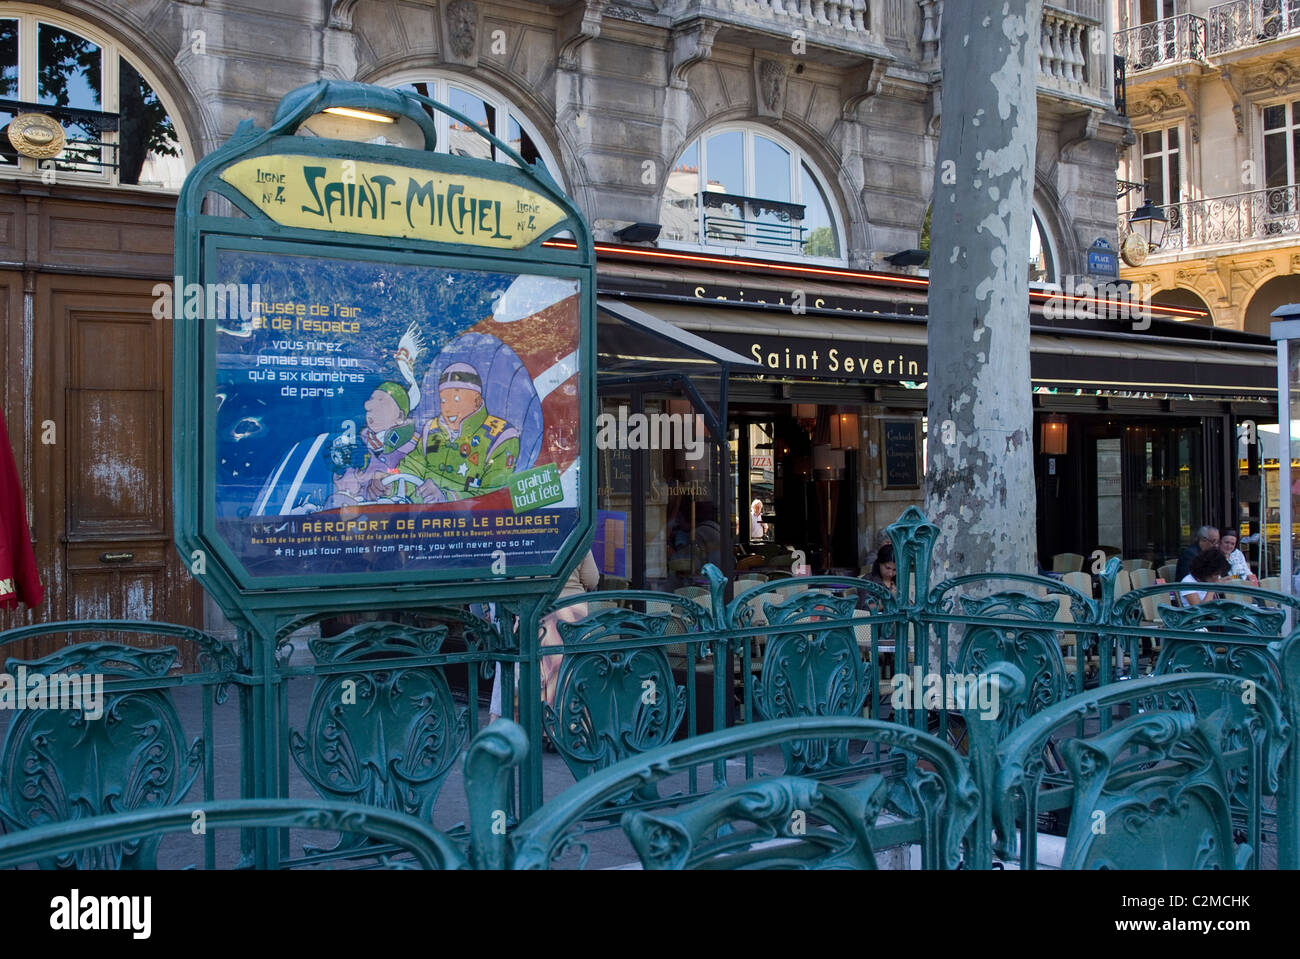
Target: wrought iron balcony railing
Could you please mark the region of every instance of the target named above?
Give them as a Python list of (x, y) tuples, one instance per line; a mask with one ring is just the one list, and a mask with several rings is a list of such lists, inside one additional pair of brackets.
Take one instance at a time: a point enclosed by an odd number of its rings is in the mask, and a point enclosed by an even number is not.
[[(1300, 186), (1290, 185), (1243, 193), (1182, 202), (1162, 207), (1168, 219), (1168, 226), (1161, 252), (1172, 252), (1300, 235)], [(1128, 230), (1127, 217), (1120, 217), (1120, 234)]]
[(1129, 74), (1181, 62), (1203, 60), (1207, 51), (1207, 26), (1204, 18), (1189, 13), (1129, 28), (1115, 34), (1115, 53), (1125, 58)]
[(739, 246), (773, 248), (797, 252), (802, 250), (807, 237), (802, 221), (806, 211), (803, 205), (710, 191), (699, 193), (699, 201), (703, 209), (703, 223), (705, 242), (731, 244)]
[(1207, 17), (1207, 51), (1213, 55), (1244, 48), (1292, 34), (1300, 33), (1300, 0), (1233, 0), (1210, 8)]
[[(119, 143), (105, 140), (105, 134), (116, 134), (119, 129), (119, 114), (79, 109), (0, 98), (0, 131), (14, 118), (22, 113), (42, 113), (52, 117), (62, 125), (67, 137), (64, 148), (59, 156), (47, 161), (40, 161), (39, 168), (78, 173), (103, 173), (118, 168)], [(9, 142), (7, 135), (0, 134), (0, 170), (18, 166), (21, 158)]]

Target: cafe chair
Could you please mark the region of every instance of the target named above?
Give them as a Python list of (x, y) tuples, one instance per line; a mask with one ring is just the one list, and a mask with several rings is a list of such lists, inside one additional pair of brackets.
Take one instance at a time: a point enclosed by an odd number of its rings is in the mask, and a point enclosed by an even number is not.
[(1084, 558), (1081, 554), (1067, 552), (1053, 555), (1052, 560), (1052, 571), (1062, 573), (1080, 572), (1083, 568)]

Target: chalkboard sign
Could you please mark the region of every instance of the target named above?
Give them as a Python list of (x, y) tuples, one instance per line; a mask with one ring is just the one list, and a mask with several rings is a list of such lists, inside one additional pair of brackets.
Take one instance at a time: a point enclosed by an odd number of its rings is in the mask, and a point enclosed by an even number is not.
[(916, 489), (920, 487), (918, 460), (918, 420), (882, 420), (882, 466), (883, 478), (882, 485), (884, 489)]

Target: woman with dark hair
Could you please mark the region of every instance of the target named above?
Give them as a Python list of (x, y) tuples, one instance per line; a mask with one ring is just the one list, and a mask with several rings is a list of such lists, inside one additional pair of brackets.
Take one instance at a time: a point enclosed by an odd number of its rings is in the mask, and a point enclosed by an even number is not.
[[(1217, 545), (1203, 551), (1192, 558), (1189, 563), (1190, 573), (1181, 580), (1185, 583), (1203, 583), (1212, 584), (1217, 583), (1230, 572), (1230, 564)], [(1210, 591), (1186, 591), (1179, 594), (1185, 605), (1196, 605), (1205, 601)]]
[(897, 569), (893, 545), (888, 543), (880, 547), (867, 579), (881, 584), (893, 592), (897, 592), (897, 585), (896, 581)]

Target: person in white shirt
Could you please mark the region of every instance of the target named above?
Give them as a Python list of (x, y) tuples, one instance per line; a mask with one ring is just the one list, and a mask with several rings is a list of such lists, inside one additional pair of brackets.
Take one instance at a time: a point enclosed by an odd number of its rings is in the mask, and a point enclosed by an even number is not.
[(751, 502), (750, 525), (750, 541), (756, 541), (761, 540), (765, 537), (766, 527), (762, 520), (763, 506), (762, 500), (756, 498)]
[(1258, 586), (1258, 579), (1251, 570), (1248, 562), (1242, 552), (1238, 547), (1238, 535), (1234, 530), (1226, 529), (1220, 534), (1219, 548), (1229, 562), (1231, 576), (1247, 581), (1253, 586)]
[[(1215, 547), (1204, 551), (1191, 559), (1190, 564), (1191, 572), (1182, 579), (1182, 583), (1216, 584), (1229, 572), (1230, 568), (1227, 558)], [(1197, 605), (1204, 602), (1211, 594), (1211, 590), (1193, 591), (1180, 591), (1178, 595), (1184, 605)]]

